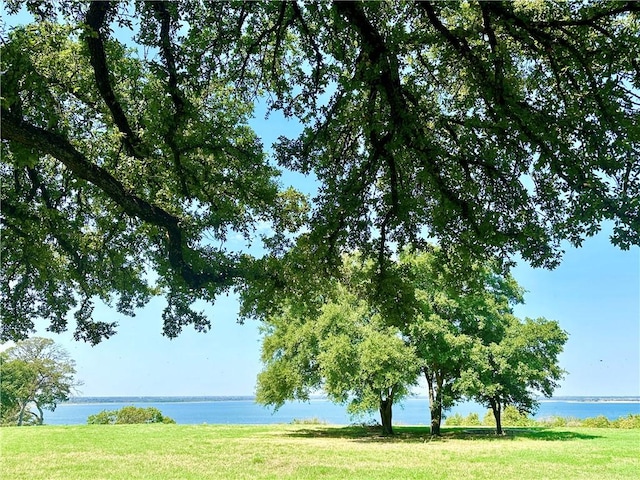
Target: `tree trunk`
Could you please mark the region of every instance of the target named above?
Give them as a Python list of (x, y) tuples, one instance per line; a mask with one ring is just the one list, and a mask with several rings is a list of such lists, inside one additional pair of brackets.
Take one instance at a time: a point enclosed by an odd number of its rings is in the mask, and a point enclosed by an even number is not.
[(431, 435), (441, 436), (442, 407), (441, 390), (439, 383), (435, 385), (432, 377), (427, 370), (424, 370), (425, 377), (427, 381), (428, 385), (429, 404), (431, 421), (430, 425), (431, 425), (430, 429)]
[(496, 402), (494, 399), (490, 399), (490, 404), (496, 423), (496, 434), (499, 435), (503, 434), (501, 423), (501, 405), (499, 401)]
[(431, 430), (431, 435), (440, 436), (441, 432), (442, 408), (441, 403), (436, 401), (435, 403), (430, 405), (431, 424), (430, 432)]
[(393, 397), (389, 396), (388, 398), (380, 400), (380, 407), (379, 407), (382, 425), (382, 431), (383, 435), (388, 436), (393, 435), (392, 420), (392, 409)]
[(43, 424), (43, 411), (39, 404), (37, 403), (36, 402), (36, 407), (37, 407), (39, 414), (39, 418), (37, 415), (36, 417), (38, 426)]
[(26, 401), (25, 403), (24, 403), (20, 405), (20, 409), (17, 421), (17, 426), (22, 426), (23, 424), (24, 419), (24, 415), (27, 405)]

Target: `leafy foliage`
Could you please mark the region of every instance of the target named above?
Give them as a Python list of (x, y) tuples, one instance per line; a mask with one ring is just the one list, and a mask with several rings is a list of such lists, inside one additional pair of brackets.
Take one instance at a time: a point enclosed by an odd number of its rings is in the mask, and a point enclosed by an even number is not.
[(562, 331), (557, 323), (543, 318), (519, 320), (512, 316), (507, 316), (508, 323), (505, 330), (505, 336), (498, 341), (489, 343), (475, 342), (472, 348), (469, 365), (461, 373), (460, 379), (456, 387), (466, 395), (491, 408), (495, 418), (497, 433), (501, 433), (501, 414), (510, 406), (522, 413), (532, 413), (537, 408), (538, 402), (536, 398), (539, 393), (549, 398), (565, 373), (558, 365), (558, 358), (568, 338), (566, 332)]
[[(514, 405), (507, 405), (501, 413), (500, 423), (504, 426), (508, 426), (527, 427), (536, 426), (538, 423), (525, 412), (519, 411)], [(494, 413), (492, 410), (488, 410), (485, 415), (482, 421), (483, 425), (496, 427), (496, 418)]]
[[(562, 240), (578, 245), (607, 219), (615, 223), (612, 241), (623, 249), (640, 243), (640, 187), (638, 102), (640, 38), (640, 6), (633, 2), (311, 2), (36, 2), (13, 0), (5, 3), (10, 14), (24, 5), (34, 16), (33, 24), (10, 29), (2, 38), (2, 230), (2, 339), (25, 338), (41, 318), (57, 333), (67, 328), (67, 313), (74, 312), (77, 338), (95, 343), (116, 333), (114, 320), (93, 318), (93, 302), (100, 299), (128, 316), (157, 293), (165, 296), (164, 334), (175, 337), (186, 324), (205, 331), (211, 320), (191, 307), (196, 299), (211, 301), (234, 287), (249, 295), (248, 313), (253, 313), (257, 292), (299, 287), (310, 272), (334, 268), (343, 250), (375, 251), (387, 260), (394, 247), (434, 238), (445, 248), (457, 246), (460, 259), (521, 256), (535, 265), (554, 266), (560, 260)], [(270, 159), (248, 123), (258, 102), (302, 124), (302, 134), (291, 138), (283, 131)], [(277, 183), (278, 167), (314, 176), (320, 185), (311, 211), (304, 196)], [(267, 248), (263, 258), (254, 259), (248, 246), (258, 240)], [(297, 236), (305, 248), (298, 249), (299, 265), (287, 255)]]
[(405, 274), (407, 297), (412, 299), (414, 310), (412, 317), (401, 328), (407, 342), (414, 347), (420, 360), (421, 372), (427, 382), (430, 406), (432, 434), (439, 435), (443, 412), (466, 394), (457, 385), (464, 369), (474, 368), (470, 358), (474, 343), (478, 342), (485, 343), (496, 342), (504, 336), (505, 324), (505, 315), (511, 314), (513, 305), (522, 301), (522, 289), (510, 275), (502, 271), (496, 261), (477, 262), (464, 276), (455, 271), (449, 252), (432, 246), (428, 251), (418, 252), (407, 249), (400, 255), (397, 266), (399, 275)]
[[(165, 335), (176, 336), (186, 323), (200, 330), (208, 328), (209, 320), (188, 306), (197, 298), (211, 300), (251, 273), (250, 258), (214, 245), (238, 234), (250, 242), (260, 221), (271, 225), (276, 236), (298, 225), (297, 215), (305, 210), (303, 198), (292, 190), (278, 189), (275, 169), (267, 164), (260, 141), (246, 125), (251, 106), (222, 79), (187, 79), (170, 60), (176, 53), (168, 46), (161, 52), (165, 65), (135, 57), (123, 44), (109, 37), (107, 4), (96, 2), (86, 12), (85, 23), (73, 25), (42, 22), (11, 31), (3, 48), (3, 141), (3, 186), (3, 257), (2, 294), (4, 318), (2, 338), (20, 338), (33, 329), (33, 318), (48, 319), (52, 332), (65, 330), (67, 312), (74, 310), (76, 338), (96, 343), (114, 333), (115, 323), (92, 319), (93, 302), (98, 299), (116, 307), (118, 313), (131, 315), (154, 294), (162, 292), (169, 301), (163, 315)], [(157, 32), (142, 30), (140, 42), (148, 47), (168, 40), (168, 31)], [(167, 13), (166, 6), (145, 4), (140, 14), (152, 20)], [(158, 275), (155, 285), (149, 284), (148, 270)]]
[(481, 425), (479, 417), (477, 413), (471, 413), (464, 417), (458, 413), (448, 416), (445, 420), (445, 425), (450, 426), (477, 426)]
[(75, 379), (75, 363), (69, 356), (68, 352), (57, 345), (50, 339), (35, 337), (18, 343), (0, 354), (0, 411), (3, 424), (12, 424), (20, 426), (29, 423), (42, 424), (44, 419), (43, 409), (54, 410), (59, 402), (67, 400), (75, 387), (80, 384)]
[(144, 408), (132, 406), (125, 406), (118, 410), (109, 411), (105, 410), (93, 415), (90, 415), (87, 420), (88, 424), (141, 424), (156, 423), (172, 424), (177, 423), (172, 419), (163, 415), (157, 408), (151, 407)]
[(424, 376), (428, 386), (432, 435), (439, 435), (443, 412), (463, 398), (472, 398), (493, 408), (500, 428), (500, 409), (510, 406), (521, 412), (532, 412), (537, 405), (536, 394), (550, 396), (563, 374), (558, 365), (557, 358), (567, 338), (556, 322), (541, 318), (520, 320), (513, 316), (512, 305), (522, 301), (522, 290), (515, 280), (494, 262), (477, 263), (462, 277), (453, 266), (449, 251), (432, 246), (423, 252), (407, 249), (402, 251), (397, 261), (380, 264), (362, 254), (344, 255), (342, 275), (325, 284), (331, 288), (311, 292), (310, 297), (281, 297), (279, 313), (264, 317), (263, 369), (258, 378), (258, 401), (278, 407), (290, 399), (308, 399), (311, 394), (322, 387), (335, 402), (347, 403), (352, 411), (372, 410), (413, 385), (419, 376)]
[(624, 417), (620, 417), (610, 423), (612, 428), (633, 429), (640, 429), (640, 414), (630, 414)]
[[(515, 407), (509, 406), (504, 411), (503, 424), (507, 426), (523, 426), (527, 427), (536, 426), (549, 427), (553, 428), (560, 427), (608, 428), (631, 429), (640, 429), (640, 415), (636, 414), (631, 414), (620, 417), (614, 420), (610, 420), (605, 416), (590, 417), (582, 419), (571, 417), (553, 417), (537, 420), (526, 414), (518, 411)], [(483, 420), (483, 425), (492, 426), (496, 426), (495, 417), (492, 411), (488, 410)], [(468, 423), (453, 423), (450, 425), (471, 425)], [(460, 416), (455, 419), (457, 421)]]
[(308, 400), (310, 394), (322, 389), (332, 401), (348, 405), (348, 410), (355, 414), (379, 409), (384, 433), (392, 434), (392, 405), (409, 393), (410, 386), (414, 384), (418, 373), (418, 361), (413, 347), (406, 345), (397, 328), (390, 325), (375, 306), (358, 296), (359, 257), (355, 256), (345, 261), (345, 277), (342, 282), (336, 282), (331, 290), (323, 292), (327, 301), (316, 310), (310, 310), (290, 299), (284, 299), (281, 314), (266, 317), (262, 355), (265, 367), (258, 376), (257, 401), (277, 408), (290, 399)]
[(600, 415), (600, 416), (584, 419), (582, 422), (582, 426), (586, 427), (595, 428), (606, 428), (610, 427), (611, 422), (609, 420), (606, 416)]

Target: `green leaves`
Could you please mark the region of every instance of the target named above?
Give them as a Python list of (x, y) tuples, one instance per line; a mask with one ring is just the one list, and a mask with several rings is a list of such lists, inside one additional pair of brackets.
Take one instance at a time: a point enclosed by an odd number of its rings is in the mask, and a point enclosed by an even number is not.
[(258, 377), (257, 400), (262, 403), (273, 405), (277, 408), (290, 399), (308, 399), (310, 394), (322, 390), (335, 402), (348, 404), (348, 410), (354, 414), (378, 410), (382, 401), (392, 402), (408, 394), (410, 386), (414, 384), (418, 374), (418, 360), (412, 347), (406, 345), (397, 328), (386, 324), (376, 305), (360, 298), (359, 292), (362, 287), (357, 281), (357, 257), (346, 257), (344, 271), (347, 281), (328, 284), (329, 292), (314, 292), (323, 295), (326, 300), (317, 308), (309, 309), (295, 297), (281, 298), (280, 311), (265, 318), (265, 325), (262, 356), (265, 367)]
[(480, 342), (475, 343), (471, 352), (472, 366), (463, 370), (458, 388), (479, 402), (485, 404), (512, 405), (523, 412), (532, 413), (537, 407), (536, 396), (541, 394), (549, 398), (565, 373), (558, 365), (558, 358), (568, 338), (566, 332), (562, 331), (557, 322), (542, 318), (534, 319), (527, 318), (523, 321), (508, 315), (505, 335), (497, 342), (487, 344)]
[[(624, 249), (640, 243), (640, 168), (637, 161), (640, 138), (637, 95), (640, 51), (638, 8), (633, 2), (500, 3), (472, 2), (428, 2), (315, 4), (219, 2), (196, 4), (25, 2), (35, 18), (33, 24), (10, 29), (2, 43), (2, 137), (3, 231), (4, 274), (13, 279), (2, 286), (2, 302), (11, 314), (2, 338), (22, 338), (31, 331), (36, 311), (17, 308), (26, 292), (55, 313), (54, 329), (66, 329), (65, 314), (74, 309), (73, 301), (56, 302), (47, 288), (57, 277), (65, 297), (76, 298), (84, 323), (76, 335), (94, 342), (114, 331), (113, 322), (91, 324), (88, 316), (93, 299), (114, 300), (127, 315), (157, 292), (184, 300), (180, 308), (168, 307), (166, 332), (176, 333), (187, 323), (206, 329), (207, 321), (188, 309), (194, 299), (210, 300), (234, 287), (247, 292), (266, 291), (268, 282), (289, 280), (274, 265), (280, 262), (291, 272), (291, 259), (333, 271), (344, 251), (376, 252), (382, 277), (385, 262), (408, 244), (420, 245), (430, 238), (453, 250), (465, 266), (496, 255), (507, 263), (516, 253), (535, 266), (553, 267), (560, 261), (562, 240), (578, 245), (607, 219), (615, 223), (612, 241)], [(248, 124), (257, 101), (301, 125), (300, 135), (281, 131), (271, 159)], [(310, 175), (319, 181), (318, 195), (310, 201), (278, 184), (279, 167)], [(32, 263), (18, 249), (27, 232), (43, 244)], [(254, 261), (248, 253), (258, 240), (265, 257)], [(41, 269), (45, 257), (56, 265), (51, 275)], [(22, 2), (10, 2), (8, 11), (17, 12)], [(387, 276), (380, 292), (396, 284)]]
[[(240, 280), (255, 274), (249, 256), (236, 254), (259, 235), (258, 228), (276, 232), (264, 238), (268, 247), (280, 251), (287, 247), (288, 235), (302, 226), (307, 209), (304, 198), (292, 190), (279, 193), (277, 170), (268, 164), (260, 142), (246, 124), (253, 106), (225, 80), (204, 72), (196, 79), (183, 75), (182, 68), (192, 60), (180, 54), (178, 30), (163, 29), (160, 35), (152, 34), (155, 22), (165, 22), (163, 15), (148, 17), (150, 32), (141, 37), (145, 45), (163, 49), (160, 61), (150, 61), (110, 37), (107, 21), (120, 19), (123, 11), (97, 4), (88, 10), (89, 34), (86, 25), (39, 23), (12, 31), (2, 47), (3, 97), (3, 234), (6, 240), (2, 243), (3, 269), (2, 299), (4, 316), (2, 339), (22, 339), (34, 329), (36, 318), (48, 321), (51, 329), (58, 332), (67, 329), (67, 314), (75, 309), (76, 337), (95, 344), (115, 333), (115, 322), (92, 319), (93, 301), (115, 304), (120, 314), (131, 315), (155, 293), (168, 296), (164, 333), (175, 337), (187, 323), (206, 331), (210, 321), (190, 308), (196, 299), (213, 300)], [(181, 14), (176, 11), (169, 21), (176, 22)], [(158, 278), (155, 286), (148, 278)]]
[(162, 414), (161, 411), (153, 407), (143, 408), (132, 406), (125, 406), (118, 410), (109, 411), (105, 410), (93, 415), (90, 415), (87, 420), (87, 424), (94, 425), (125, 424), (149, 424), (154, 423), (173, 424), (177, 423), (172, 419)]
[[(19, 343), (0, 354), (0, 362), (1, 372), (0, 379), (2, 391), (1, 402), (2, 422), (20, 425), (26, 422), (30, 422), (28, 415), (32, 415), (38, 424), (43, 424), (43, 409), (55, 410), (58, 402), (68, 400), (73, 388), (79, 384), (74, 380), (75, 370), (75, 362), (70, 359), (68, 352), (56, 345), (49, 339), (36, 337)], [(36, 406), (38, 413), (31, 411), (32, 403)]]

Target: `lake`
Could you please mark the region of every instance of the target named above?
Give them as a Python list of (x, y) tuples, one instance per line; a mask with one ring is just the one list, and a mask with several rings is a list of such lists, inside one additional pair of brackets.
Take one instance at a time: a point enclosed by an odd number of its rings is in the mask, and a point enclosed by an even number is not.
[[(277, 411), (256, 404), (252, 398), (238, 398), (228, 399), (222, 398), (201, 400), (194, 399), (184, 400), (177, 398), (170, 401), (156, 398), (119, 398), (92, 399), (88, 404), (86, 399), (80, 399), (78, 403), (61, 403), (54, 412), (46, 411), (44, 417), (46, 425), (84, 424), (89, 416), (105, 410), (116, 410), (128, 405), (134, 405), (140, 407), (154, 407), (180, 424), (259, 424), (290, 423), (295, 419), (300, 420), (316, 418), (329, 424), (346, 425), (351, 423), (378, 420), (378, 416), (351, 417), (346, 412), (346, 407), (334, 404), (324, 399), (313, 399), (308, 402), (289, 402)], [(549, 400), (542, 402), (534, 418), (543, 418), (553, 416), (584, 418), (603, 415), (612, 420), (630, 414), (640, 414), (640, 402), (619, 400), (615, 401)], [(419, 397), (406, 399), (402, 405), (394, 406), (393, 419), (395, 425), (429, 425), (428, 399)], [(482, 419), (487, 409), (473, 402), (465, 402), (454, 407), (448, 414), (460, 413), (463, 417), (474, 411)]]

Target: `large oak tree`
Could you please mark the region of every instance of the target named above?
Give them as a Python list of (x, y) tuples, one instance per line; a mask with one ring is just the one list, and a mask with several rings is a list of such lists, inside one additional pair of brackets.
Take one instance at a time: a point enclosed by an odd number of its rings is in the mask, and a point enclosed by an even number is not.
[[(559, 260), (562, 239), (578, 245), (607, 219), (614, 221), (613, 243), (623, 248), (640, 243), (639, 155), (640, 6), (633, 2), (320, 2), (15, 2), (5, 3), (10, 12), (24, 4), (34, 15), (34, 23), (2, 34), (2, 300), (3, 314), (2, 339), (25, 337), (33, 330), (35, 318), (46, 318), (52, 331), (65, 330), (69, 311), (75, 311), (76, 337), (95, 343), (114, 333), (114, 323), (91, 315), (96, 297), (130, 315), (156, 293), (165, 295), (164, 333), (173, 337), (187, 324), (206, 330), (210, 321), (191, 307), (196, 298), (208, 301), (235, 287), (255, 298), (261, 292), (286, 287), (292, 277), (281, 274), (319, 263), (331, 266), (344, 248), (375, 249), (382, 260), (393, 245), (433, 238), (470, 256), (519, 254), (536, 266), (554, 266)], [(248, 123), (257, 100), (301, 122), (303, 133), (291, 139), (284, 130), (270, 160)], [(276, 181), (276, 166), (316, 176), (320, 188), (308, 219), (304, 198)], [(250, 243), (265, 223), (271, 227), (264, 257), (256, 259), (228, 239), (239, 233)], [(290, 257), (290, 233), (305, 227), (304, 249)]]
[(353, 414), (379, 411), (383, 435), (393, 435), (393, 407), (408, 395), (418, 376), (419, 362), (413, 346), (406, 344), (397, 328), (390, 325), (377, 308), (357, 295), (359, 285), (350, 284), (357, 275), (358, 259), (351, 257), (344, 281), (323, 292), (315, 292), (324, 299), (317, 312), (291, 299), (282, 301), (280, 313), (266, 317), (263, 323), (264, 336), (262, 351), (263, 369), (258, 376), (256, 400), (260, 403), (278, 408), (290, 400), (309, 400), (311, 394), (323, 392), (333, 402), (347, 405), (348, 411)]

